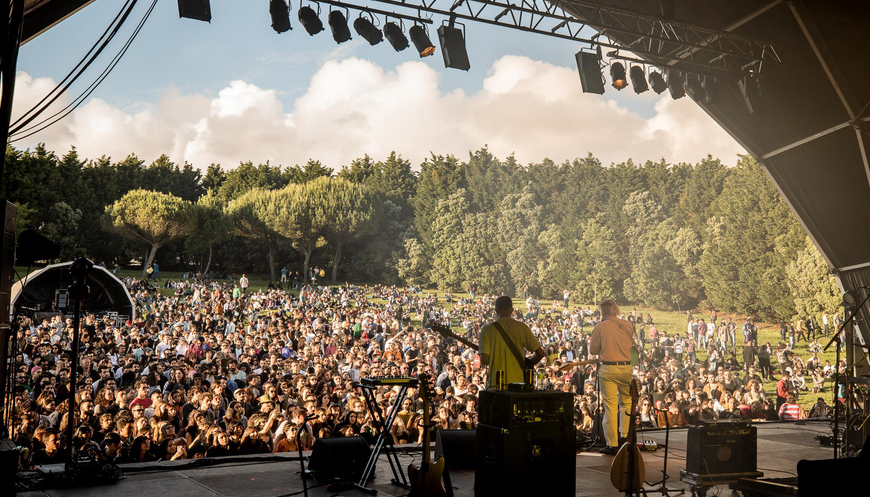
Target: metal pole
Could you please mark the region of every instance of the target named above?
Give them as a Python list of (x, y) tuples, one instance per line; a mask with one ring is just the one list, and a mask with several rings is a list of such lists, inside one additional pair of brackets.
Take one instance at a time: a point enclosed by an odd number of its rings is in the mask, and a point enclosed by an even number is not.
[(67, 445), (66, 470), (70, 470), (74, 462), (74, 455), (73, 438), (76, 415), (76, 379), (78, 363), (78, 353), (80, 345), (80, 318), (81, 300), (75, 298), (72, 348), (70, 356), (70, 383), (68, 405), (69, 405), (68, 416), (68, 421), (66, 429), (66, 441)]
[(23, 23), (24, 0), (11, 0), (7, 3), (10, 8), (8, 23), (5, 30), (1, 33), (5, 35), (2, 40), (4, 44), (2, 50), (2, 60), (0, 60), (0, 81), (2, 81), (2, 95), (0, 95), (0, 135), (3, 139), (4, 149), (0, 157), (0, 185), (4, 184), (3, 179), (5, 160), (5, 146), (8, 141), (8, 135), (14, 92), (18, 52)]

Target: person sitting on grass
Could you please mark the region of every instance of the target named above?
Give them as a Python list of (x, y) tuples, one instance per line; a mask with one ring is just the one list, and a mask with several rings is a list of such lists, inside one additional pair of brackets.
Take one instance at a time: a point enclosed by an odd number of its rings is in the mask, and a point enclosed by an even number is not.
[(805, 418), (807, 417), (801, 406), (797, 404), (795, 394), (791, 392), (787, 394), (786, 401), (779, 409), (779, 419), (783, 421), (794, 421)]

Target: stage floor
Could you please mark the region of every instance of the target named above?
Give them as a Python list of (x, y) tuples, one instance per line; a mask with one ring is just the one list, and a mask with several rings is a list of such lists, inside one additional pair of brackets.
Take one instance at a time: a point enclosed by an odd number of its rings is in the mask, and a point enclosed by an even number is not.
[[(140, 464), (137, 472), (129, 467), (125, 479), (114, 485), (80, 488), (58, 488), (18, 494), (28, 497), (82, 497), (86, 496), (107, 497), (118, 495), (141, 496), (171, 495), (179, 497), (212, 495), (227, 496), (275, 497), (302, 491), (302, 482), (299, 477), (299, 461), (289, 458), (285, 460), (261, 462), (255, 460), (196, 468), (184, 467), (189, 461)], [(818, 432), (829, 432), (829, 424), (809, 422), (803, 425), (789, 424), (770, 424), (758, 425), (758, 470), (771, 478), (782, 478), (795, 475), (797, 462), (802, 459), (825, 459), (834, 456), (831, 447), (821, 447), (813, 438)], [(614, 496), (623, 495), (611, 487), (609, 475), (612, 457), (590, 452), (580, 453), (576, 456), (577, 474), (576, 496)], [(685, 453), (687, 430), (673, 430), (670, 437), (671, 449), (668, 460), (669, 488), (688, 489), (688, 485), (679, 481), (680, 470), (685, 468)], [(386, 458), (383, 454), (378, 462), (376, 477), (369, 484), (383, 497), (399, 497), (409, 493), (406, 489), (390, 484), (391, 474)], [(473, 496), (474, 471), (453, 471), (451, 474), (455, 497)], [(642, 452), (648, 481), (660, 481), (664, 452), (660, 449), (654, 452)], [(331, 491), (309, 480), (309, 494), (313, 497), (340, 496), (363, 496), (367, 494), (357, 490)], [(637, 439), (664, 442), (664, 431), (640, 433)], [(419, 465), (420, 456), (418, 452), (399, 455), (404, 468), (413, 461)], [(723, 495), (731, 495), (726, 485), (709, 491), (707, 495), (715, 495), (720, 489)]]

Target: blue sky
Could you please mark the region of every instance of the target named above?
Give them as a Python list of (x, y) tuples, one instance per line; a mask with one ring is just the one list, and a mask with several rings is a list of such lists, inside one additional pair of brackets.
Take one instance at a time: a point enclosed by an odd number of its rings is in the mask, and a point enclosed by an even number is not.
[[(89, 126), (93, 126), (100, 109), (122, 122), (132, 122), (147, 112), (151, 125), (161, 125), (159, 112), (165, 112), (167, 93), (189, 97), (186, 102), (202, 99), (215, 101), (234, 82), (245, 82), (232, 93), (270, 106), (280, 102), (285, 122), (297, 125), (298, 106), (306, 94), (315, 94), (314, 81), (322, 85), (341, 84), (345, 94), (354, 94), (356, 79), (376, 68), (390, 75), (411, 62), (420, 79), (398, 77), (400, 84), (434, 80), (435, 106), (459, 91), (465, 98), (491, 101), (491, 80), (511, 79), (514, 72), (540, 88), (527, 89), (546, 96), (550, 85), (562, 85), (552, 91), (561, 94), (573, 91), (578, 121), (598, 119), (600, 112), (609, 112), (615, 120), (624, 115), (640, 123), (662, 121), (663, 107), (678, 105), (681, 112), (690, 112), (691, 101), (667, 102), (651, 92), (638, 96), (630, 88), (619, 92), (609, 87), (604, 96), (582, 95), (573, 54), (583, 46), (574, 42), (476, 23), (466, 24), (466, 43), (472, 68), (467, 72), (444, 68), (439, 46), (434, 56), (420, 59), (412, 48), (396, 53), (386, 41), (372, 48), (353, 32), (354, 40), (338, 46), (332, 39), (328, 28), (316, 36), (308, 36), (296, 18), (297, 2), (291, 13), (292, 31), (278, 35), (271, 29), (267, 0), (212, 0), (212, 23), (179, 18), (175, 0), (160, 0), (143, 30), (115, 70), (92, 96), (100, 101), (87, 103), (88, 112), (80, 110), (55, 129), (15, 145), (30, 146), (41, 140), (61, 151), (73, 144), (96, 156), (99, 144), (86, 145)], [(124, 3), (120, 0), (99, 0), (22, 47), (17, 68), (31, 77), (60, 80), (99, 36)], [(151, 2), (140, 0), (126, 26), (98, 61), (73, 88), (73, 93), (90, 83), (126, 39)], [(16, 113), (21, 111), (45, 86), (21, 84), (17, 93)], [(513, 138), (505, 140), (494, 127), (489, 135), (478, 133), (464, 141), (472, 148), (499, 141), (516, 142)], [(530, 81), (538, 76), (530, 67), (563, 69), (555, 79)], [(535, 101), (508, 99), (502, 105), (516, 106), (519, 113), (534, 112)], [(368, 144), (384, 140), (374, 131), (346, 153), (357, 153)], [(301, 156), (281, 160), (279, 149), (251, 160), (299, 161)], [(246, 152), (237, 150), (216, 158), (225, 164), (240, 160)], [(186, 160), (216, 160), (185, 153), (179, 145), (174, 150)], [(144, 150), (133, 150), (145, 159), (156, 152), (143, 143)], [(429, 37), (437, 44), (435, 28), (443, 20), (435, 16)], [(528, 161), (546, 152), (531, 146)], [(321, 18), (325, 24), (329, 7), (323, 4)], [(326, 76), (350, 81), (324, 83)], [(442, 146), (435, 142), (418, 144), (418, 148)], [(522, 150), (526, 144), (519, 143), (505, 153)], [(638, 154), (656, 154), (660, 152), (640, 148)], [(383, 10), (397, 10), (387, 5), (372, 4)], [(562, 154), (585, 155), (580, 149)], [(188, 128), (197, 124), (193, 121), (178, 125)], [(346, 162), (347, 156), (336, 156), (335, 161)], [(365, 64), (341, 63), (361, 59)], [(133, 139), (125, 146), (138, 148)], [(204, 113), (203, 105), (190, 104)], [(573, 72), (573, 84), (568, 77), (568, 70)], [(178, 135), (168, 141), (177, 145)], [(372, 81), (358, 81), (364, 87)], [(515, 85), (503, 91), (513, 93)], [(358, 14), (351, 10), (351, 21)], [(109, 150), (116, 156), (124, 152)]]

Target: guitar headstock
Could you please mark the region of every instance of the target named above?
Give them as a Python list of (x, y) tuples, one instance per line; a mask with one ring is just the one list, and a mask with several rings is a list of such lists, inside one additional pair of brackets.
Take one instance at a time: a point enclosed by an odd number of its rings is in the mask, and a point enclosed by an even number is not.
[(434, 322), (430, 325), (432, 330), (438, 333), (443, 337), (457, 338), (457, 336), (450, 327), (439, 324)]
[(431, 382), (431, 376), (427, 373), (420, 373), (418, 376), (419, 390), (419, 394), (424, 403), (428, 403), (434, 396), (433, 388)]
[(630, 386), (629, 393), (631, 398), (633, 402), (637, 403), (639, 396), (639, 392), (637, 380), (633, 378), (631, 381)]

